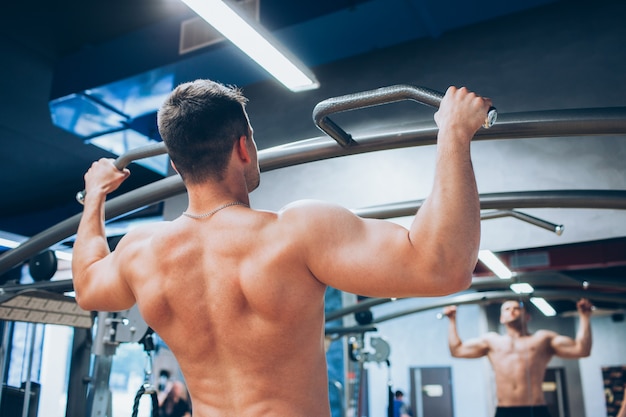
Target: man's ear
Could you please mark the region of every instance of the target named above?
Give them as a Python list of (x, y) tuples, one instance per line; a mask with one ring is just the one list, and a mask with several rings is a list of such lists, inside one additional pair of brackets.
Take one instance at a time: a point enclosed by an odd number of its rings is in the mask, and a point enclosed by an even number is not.
[(252, 161), (248, 147), (247, 138), (245, 135), (241, 135), (243, 136), (240, 136), (237, 142), (235, 147), (237, 152), (237, 154), (242, 161), (247, 163)]
[(173, 168), (176, 173), (178, 173), (178, 171), (173, 161), (170, 158), (170, 164), (172, 168)]

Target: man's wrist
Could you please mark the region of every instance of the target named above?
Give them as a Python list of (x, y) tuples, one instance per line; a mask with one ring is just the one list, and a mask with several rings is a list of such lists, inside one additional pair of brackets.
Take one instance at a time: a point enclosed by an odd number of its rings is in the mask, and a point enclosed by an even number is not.
[(102, 189), (91, 189), (87, 192), (85, 189), (84, 196), (84, 201), (86, 204), (88, 200), (94, 200), (100, 202), (106, 200), (107, 192)]

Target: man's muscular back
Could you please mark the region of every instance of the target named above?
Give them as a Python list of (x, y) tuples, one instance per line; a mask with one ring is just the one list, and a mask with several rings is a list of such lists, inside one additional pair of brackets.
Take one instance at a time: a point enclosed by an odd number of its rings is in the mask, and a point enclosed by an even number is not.
[(167, 344), (177, 358), (193, 397), (194, 416), (328, 415), (327, 391), (311, 392), (314, 387), (327, 388), (324, 348), (321, 342), (324, 329), (323, 301), (325, 286), (312, 276), (298, 255), (297, 242), (290, 240), (276, 214), (231, 208), (209, 219), (201, 220), (182, 218), (138, 231), (129, 236), (123, 252), (126, 262), (132, 263), (134, 259), (144, 259), (127, 270), (134, 271), (127, 279), (136, 297), (142, 316)]

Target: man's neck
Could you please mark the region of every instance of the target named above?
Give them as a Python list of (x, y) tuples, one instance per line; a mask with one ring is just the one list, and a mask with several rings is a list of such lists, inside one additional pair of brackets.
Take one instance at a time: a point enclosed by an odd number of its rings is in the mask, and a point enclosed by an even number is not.
[(528, 336), (529, 334), (527, 327), (518, 323), (513, 322), (506, 325), (506, 332), (508, 336), (515, 338), (523, 337), (524, 336)]
[(207, 182), (203, 184), (187, 186), (189, 205), (189, 211), (196, 213), (209, 211), (215, 209), (221, 204), (227, 204), (235, 201), (249, 205), (249, 197), (245, 189), (241, 187), (231, 186), (227, 183), (223, 182)]

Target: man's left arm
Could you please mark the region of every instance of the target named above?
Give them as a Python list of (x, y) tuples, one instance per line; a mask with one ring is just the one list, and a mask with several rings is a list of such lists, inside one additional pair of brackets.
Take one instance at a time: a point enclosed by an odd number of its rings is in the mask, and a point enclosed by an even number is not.
[(104, 222), (104, 205), (107, 195), (118, 188), (129, 174), (127, 170), (121, 171), (115, 167), (112, 159), (102, 159), (93, 164), (85, 176), (85, 189), (84, 208), (73, 249), (72, 268), (73, 282), (77, 302), (84, 310), (111, 311), (117, 311), (129, 308), (134, 304), (134, 295), (126, 283), (121, 277), (116, 257), (111, 254), (106, 236)]
[(582, 299), (577, 302), (577, 308), (579, 315), (579, 327), (575, 339), (560, 335), (553, 338), (551, 343), (556, 355), (565, 358), (576, 358), (587, 357), (591, 354), (592, 336), (590, 322), (590, 318), (593, 306), (587, 299)]

